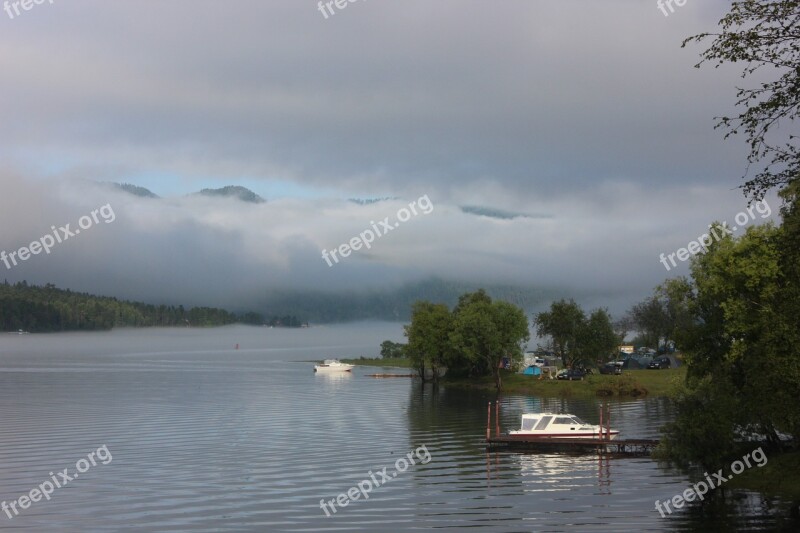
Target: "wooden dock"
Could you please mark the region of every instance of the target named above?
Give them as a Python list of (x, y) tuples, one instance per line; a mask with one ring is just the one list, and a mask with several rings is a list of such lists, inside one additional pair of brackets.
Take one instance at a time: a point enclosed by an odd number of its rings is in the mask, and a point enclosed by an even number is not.
[(617, 439), (613, 440), (595, 439), (572, 439), (533, 437), (525, 435), (515, 435), (501, 434), (487, 439), (487, 449), (491, 451), (500, 451), (504, 450), (511, 451), (558, 452), (587, 453), (597, 453), (617, 455), (649, 455), (660, 441), (649, 439)]
[[(499, 422), (499, 402), (496, 402), (495, 417), (496, 424), (494, 434), (492, 432), (491, 421), (492, 415), (491, 402), (489, 402), (486, 435), (487, 451), (513, 451), (550, 452), (585, 453), (592, 453), (628, 456), (634, 456), (649, 455), (658, 444), (659, 440), (649, 439), (625, 439), (617, 438), (611, 441), (607, 437), (608, 433), (603, 432), (596, 438), (560, 438), (500, 433)], [(606, 414), (605, 418), (606, 428), (610, 428), (610, 414)], [(602, 411), (600, 418), (602, 427), (604, 420)]]

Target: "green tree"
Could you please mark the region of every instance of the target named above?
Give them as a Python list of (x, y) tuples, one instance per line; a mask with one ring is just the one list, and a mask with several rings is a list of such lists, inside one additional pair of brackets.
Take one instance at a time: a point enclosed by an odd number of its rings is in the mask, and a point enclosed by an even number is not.
[(779, 128), (781, 122), (789, 124), (798, 117), (800, 101), (800, 3), (795, 0), (741, 0), (733, 2), (730, 11), (719, 21), (719, 33), (703, 33), (688, 38), (682, 43), (701, 42), (713, 36), (711, 46), (702, 53), (698, 68), (705, 63), (710, 63), (716, 67), (728, 63), (743, 63), (742, 79), (749, 80), (759, 71), (753, 87), (738, 88), (736, 106), (742, 109), (740, 115), (718, 117), (717, 127), (727, 130), (726, 138), (743, 133), (749, 146), (748, 167), (762, 165), (762, 170), (744, 185), (745, 193), (759, 200), (771, 188), (788, 184), (800, 174), (800, 154), (793, 128)]
[(650, 296), (643, 301), (633, 306), (630, 311), (630, 314), (636, 327), (640, 334), (640, 339), (648, 346), (652, 346), (658, 349), (663, 334), (669, 328), (668, 323), (668, 316), (662, 301), (656, 296)]
[(490, 372), (494, 379), (497, 390), (501, 390), (502, 384), (500, 366), (504, 357), (515, 363), (522, 359), (523, 347), (529, 338), (527, 319), (523, 311), (515, 305), (502, 301), (493, 301), (482, 291), (463, 296), (454, 312), (453, 327), (450, 338), (456, 351), (464, 355), (472, 364), (472, 370), (483, 373)]
[(397, 343), (387, 340), (386, 340), (381, 343), (381, 348), (380, 353), (382, 358), (401, 358), (405, 357), (405, 351), (406, 345), (401, 343)]
[(787, 435), (800, 443), (800, 333), (796, 295), (800, 286), (796, 268), (797, 248), (786, 247), (798, 240), (796, 212), (797, 189), (794, 184), (785, 194), (793, 203), (783, 211), (785, 225), (779, 228), (770, 224), (748, 228), (743, 236), (736, 238), (729, 235), (711, 245), (707, 253), (699, 255), (692, 260), (693, 291), (688, 297), (688, 307), (693, 319), (682, 336), (684, 359), (688, 368), (685, 389), (676, 400), (676, 420), (665, 428), (662, 451), (665, 456), (680, 463), (697, 462), (707, 468), (720, 468), (735, 453), (739, 442), (747, 436), (765, 440), (776, 449), (782, 445), (779, 435)]
[(689, 308), (689, 304), (693, 296), (693, 290), (690, 281), (684, 276), (667, 280), (655, 288), (656, 295), (662, 303), (665, 316), (663, 332), (665, 349), (677, 343), (680, 333), (690, 328), (693, 320)]
[(412, 316), (410, 325), (403, 327), (408, 341), (405, 352), (411, 359), (420, 377), (426, 378), (426, 368), (431, 370), (433, 380), (437, 382), (440, 369), (447, 365), (451, 351), (449, 337), (452, 327), (452, 315), (445, 304), (436, 304), (426, 301), (417, 301), (412, 306)]
[(572, 298), (568, 301), (563, 299), (551, 303), (550, 310), (536, 314), (533, 322), (537, 332), (540, 337), (548, 336), (552, 338), (554, 350), (562, 360), (563, 364), (567, 367), (571, 367), (578, 361), (574, 360), (578, 355), (575, 349), (580, 332), (586, 319), (585, 314), (578, 304)]
[(619, 345), (619, 338), (612, 325), (611, 318), (606, 309), (597, 309), (590, 314), (589, 318), (580, 325), (576, 339), (575, 353), (572, 364), (579, 364), (586, 365), (593, 362), (601, 363), (607, 361), (615, 356)]

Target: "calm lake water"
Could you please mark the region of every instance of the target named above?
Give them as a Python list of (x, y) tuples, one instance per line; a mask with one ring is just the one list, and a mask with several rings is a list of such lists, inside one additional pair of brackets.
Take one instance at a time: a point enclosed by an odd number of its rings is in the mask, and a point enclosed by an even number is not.
[[(400, 324), (356, 324), (293, 330), (236, 326), (216, 329), (154, 329), (85, 334), (22, 335), (0, 334), (0, 501), (13, 502), (66, 470), (72, 481), (23, 509), (0, 514), (0, 529), (26, 531), (401, 531), (415, 529), (510, 531), (718, 531), (790, 528), (774, 517), (783, 504), (740, 492), (712, 505), (691, 507), (661, 519), (653, 501), (669, 499), (697, 481), (647, 459), (484, 452), (487, 394), (426, 386), (408, 378), (380, 379), (365, 377), (379, 369), (359, 367), (350, 375), (316, 375), (309, 361), (329, 357), (376, 356), (382, 339), (403, 340)], [(661, 398), (611, 403), (612, 424), (627, 437), (656, 438), (658, 427), (671, 416), (669, 402)], [(598, 404), (593, 400), (562, 400), (506, 395), (501, 398), (503, 429), (518, 426), (520, 413), (548, 409), (575, 413), (590, 422), (598, 422)], [(367, 480), (385, 483), (328, 517), (320, 504)], [(399, 473), (413, 451), (415, 464)], [(378, 474), (386, 466), (387, 482)]]

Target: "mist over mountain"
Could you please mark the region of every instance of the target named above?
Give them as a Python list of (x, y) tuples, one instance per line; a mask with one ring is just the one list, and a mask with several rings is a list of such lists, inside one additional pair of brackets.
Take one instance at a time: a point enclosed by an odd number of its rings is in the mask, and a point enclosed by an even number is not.
[(235, 198), (245, 202), (256, 203), (263, 203), (267, 201), (246, 187), (238, 186), (225, 186), (223, 187), (214, 189), (208, 188), (203, 189), (195, 194), (210, 197)]
[(286, 314), (296, 315), (312, 322), (339, 322), (359, 320), (378, 319), (393, 321), (406, 321), (410, 319), (412, 303), (422, 300), (445, 304), (452, 308), (464, 293), (484, 288), (491, 297), (514, 303), (527, 312), (545, 308), (552, 299), (562, 297), (563, 292), (551, 290), (505, 285), (487, 285), (432, 278), (421, 282), (409, 283), (394, 289), (378, 289), (342, 292), (330, 291), (293, 291), (277, 290), (269, 291), (259, 309), (267, 315)]
[(155, 199), (160, 197), (148, 189), (144, 187), (142, 187), (128, 183), (124, 183), (108, 182), (107, 185), (141, 198), (151, 198)]
[[(240, 186), (223, 186), (203, 195), (174, 190), (160, 197), (145, 187), (123, 183), (115, 186), (84, 180), (32, 180), (0, 170), (4, 190), (15, 193), (0, 195), (0, 212), (9, 223), (0, 225), (1, 250), (12, 253), (67, 223), (76, 228), (77, 222), (102, 206), (112, 215), (43, 253), (0, 269), (9, 282), (50, 283), (66, 289), (164, 305), (209, 306), (232, 310), (303, 316), (313, 321), (370, 318), (404, 319), (412, 299), (434, 297), (451, 305), (459, 293), (484, 287), (520, 300), (526, 309), (540, 297), (574, 297), (586, 308), (606, 305), (614, 313), (639, 300), (668, 275), (658, 260), (659, 254), (685, 245), (687, 223), (701, 233), (708, 223), (708, 205), (714, 205), (721, 221), (736, 213), (736, 201), (723, 202), (716, 190), (698, 190), (692, 198), (673, 198), (675, 205), (697, 204), (693, 213), (667, 219), (652, 216), (651, 200), (643, 191), (628, 189), (625, 194), (608, 194), (600, 206), (594, 196), (574, 197), (564, 203), (550, 197), (530, 202), (525, 209), (464, 212), (463, 204), (427, 194), (428, 204), (418, 195), (353, 202), (344, 197), (276, 197), (265, 203), (257, 192)], [(322, 253), (340, 249), (372, 231), (371, 241), (328, 265)], [(682, 274), (688, 267), (683, 263), (669, 275)], [(446, 281), (412, 286), (430, 279)], [(518, 213), (533, 213), (537, 216), (512, 216)]]

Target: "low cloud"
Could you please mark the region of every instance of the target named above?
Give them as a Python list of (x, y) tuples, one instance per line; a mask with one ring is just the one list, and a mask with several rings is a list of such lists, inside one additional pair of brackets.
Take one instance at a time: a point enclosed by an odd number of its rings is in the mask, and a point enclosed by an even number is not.
[[(563, 288), (566, 293), (601, 294), (610, 301), (622, 304), (641, 297), (666, 276), (658, 257), (661, 252), (674, 250), (703, 232), (709, 221), (730, 219), (746, 205), (736, 191), (720, 198), (719, 190), (708, 188), (660, 190), (654, 202), (652, 192), (631, 184), (608, 185), (598, 193), (574, 196), (570, 201), (542, 201), (527, 208), (539, 216), (501, 219), (468, 212), (430, 196), (434, 208), (429, 214), (413, 217), (374, 242), (371, 248), (356, 251), (330, 268), (321, 257), (321, 249), (333, 249), (386, 217), (395, 220), (395, 214), (414, 198), (386, 200), (363, 205), (342, 199), (274, 199), (258, 204), (233, 199), (191, 195), (153, 199), (138, 197), (108, 186), (86, 181), (54, 182), (3, 175), (4, 182), (13, 184), (13, 194), (0, 198), (0, 246), (8, 252), (33, 241), (56, 226), (72, 222), (102, 205), (112, 204), (116, 218), (113, 224), (100, 224), (53, 249), (50, 255), (38, 255), (3, 273), (7, 279), (43, 283), (138, 300), (246, 309), (263, 303), (266, 292), (276, 289), (350, 290), (392, 288), (401, 283), (433, 277), (479, 283), (497, 283), (546, 288)], [(685, 265), (673, 273), (686, 273)]]

